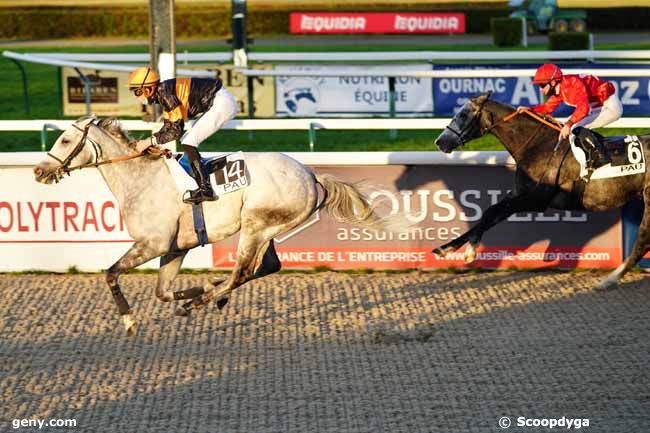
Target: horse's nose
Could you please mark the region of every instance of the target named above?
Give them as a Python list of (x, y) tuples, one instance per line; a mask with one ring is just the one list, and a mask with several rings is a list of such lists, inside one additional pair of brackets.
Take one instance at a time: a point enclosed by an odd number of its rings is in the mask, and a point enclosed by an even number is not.
[(39, 167), (35, 167), (33, 170), (35, 176), (39, 177), (43, 175), (43, 169)]

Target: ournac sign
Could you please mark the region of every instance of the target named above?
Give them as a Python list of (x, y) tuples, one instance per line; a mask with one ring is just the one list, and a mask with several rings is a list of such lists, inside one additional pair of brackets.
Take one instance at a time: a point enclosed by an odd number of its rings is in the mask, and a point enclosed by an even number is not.
[(460, 13), (318, 13), (297, 13), (290, 14), (290, 33), (315, 34), (377, 33), (390, 34), (459, 34), (465, 33), (465, 15)]

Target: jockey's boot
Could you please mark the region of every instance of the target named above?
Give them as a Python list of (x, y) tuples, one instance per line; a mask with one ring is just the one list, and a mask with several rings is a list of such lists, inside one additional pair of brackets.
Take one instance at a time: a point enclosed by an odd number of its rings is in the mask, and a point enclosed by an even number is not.
[(202, 165), (200, 156), (196, 148), (184, 145), (190, 164), (192, 175), (199, 187), (199, 189), (187, 191), (189, 195), (182, 200), (186, 203), (193, 204), (200, 203), (204, 201), (214, 201), (218, 198), (213, 190), (210, 182), (209, 175), (205, 175)]
[(593, 170), (612, 162), (610, 153), (602, 142), (594, 132), (587, 128), (579, 127), (574, 132), (578, 140), (578, 144), (585, 152), (587, 156), (587, 168)]

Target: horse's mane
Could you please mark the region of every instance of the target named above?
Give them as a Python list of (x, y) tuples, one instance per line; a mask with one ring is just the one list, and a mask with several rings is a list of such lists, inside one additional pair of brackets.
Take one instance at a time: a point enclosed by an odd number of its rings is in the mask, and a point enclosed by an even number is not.
[(121, 144), (128, 147), (132, 147), (131, 144), (134, 140), (130, 135), (128, 130), (123, 127), (121, 123), (117, 118), (113, 117), (109, 117), (100, 120), (96, 125), (101, 128), (117, 141)]

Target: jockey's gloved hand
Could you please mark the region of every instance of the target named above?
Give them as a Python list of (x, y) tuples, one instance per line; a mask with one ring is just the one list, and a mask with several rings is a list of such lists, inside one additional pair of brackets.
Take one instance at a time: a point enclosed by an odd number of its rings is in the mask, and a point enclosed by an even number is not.
[(560, 136), (562, 139), (566, 139), (570, 136), (571, 132), (571, 127), (569, 124), (565, 124), (562, 128), (560, 132)]
[(157, 159), (162, 157), (171, 158), (173, 157), (171, 150), (157, 146), (158, 145), (154, 145), (147, 147), (144, 153), (150, 159)]
[(148, 139), (138, 140), (133, 143), (133, 145), (136, 151), (143, 154), (151, 159), (157, 159), (161, 157), (171, 158), (173, 156), (172, 152), (168, 149), (162, 148), (155, 144), (152, 144), (151, 138), (146, 138)]
[(529, 107), (523, 106), (518, 106), (516, 110), (519, 113), (521, 113), (525, 111), (529, 111), (530, 109)]
[(153, 145), (151, 138), (147, 138), (142, 140), (137, 140), (134, 144), (135, 149), (138, 153), (142, 153), (146, 150)]

